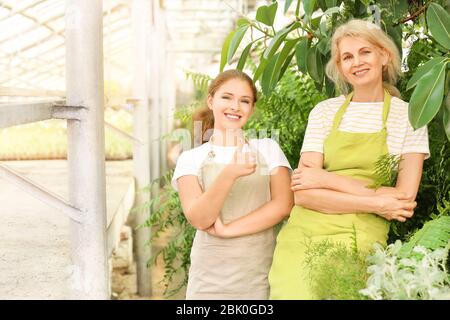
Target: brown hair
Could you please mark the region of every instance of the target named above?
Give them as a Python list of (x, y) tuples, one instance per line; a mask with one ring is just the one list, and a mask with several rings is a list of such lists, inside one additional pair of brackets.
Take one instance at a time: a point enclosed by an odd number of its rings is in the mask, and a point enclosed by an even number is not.
[(383, 67), (382, 78), (383, 76), (383, 87), (393, 96), (400, 97), (400, 91), (394, 86), (401, 73), (401, 63), (400, 54), (393, 40), (377, 25), (368, 21), (357, 19), (353, 19), (337, 28), (332, 37), (331, 42), (331, 57), (326, 67), (327, 76), (336, 84), (341, 93), (346, 94), (351, 90), (351, 85), (345, 81), (338, 68), (339, 63), (339, 50), (338, 46), (341, 39), (345, 37), (359, 37), (368, 41), (380, 49), (384, 49), (389, 54), (389, 60), (386, 66)]
[[(253, 95), (253, 104), (255, 104), (257, 100), (257, 90), (254, 84), (252, 79), (245, 73), (239, 70), (235, 69), (231, 69), (222, 72), (215, 77), (211, 82), (208, 88), (208, 97), (211, 96), (212, 98), (219, 88), (226, 82), (233, 79), (239, 79), (245, 81), (250, 87), (252, 91)], [(193, 114), (193, 121), (202, 121), (202, 139), (201, 143), (208, 141), (210, 136), (209, 132), (211, 132), (214, 127), (214, 120), (213, 111), (206, 106), (199, 109)]]

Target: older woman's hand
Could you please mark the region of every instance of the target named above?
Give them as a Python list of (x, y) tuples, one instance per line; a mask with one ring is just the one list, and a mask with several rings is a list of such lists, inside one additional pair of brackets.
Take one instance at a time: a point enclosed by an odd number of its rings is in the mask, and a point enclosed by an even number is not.
[(327, 188), (327, 181), (329, 174), (327, 171), (321, 168), (313, 167), (302, 167), (294, 170), (294, 172), (291, 178), (291, 190), (294, 191), (310, 189), (316, 189)]

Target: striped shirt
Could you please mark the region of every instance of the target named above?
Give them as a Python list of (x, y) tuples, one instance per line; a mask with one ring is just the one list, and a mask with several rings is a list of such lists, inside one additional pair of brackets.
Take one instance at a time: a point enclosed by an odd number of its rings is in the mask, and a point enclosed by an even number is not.
[[(389, 153), (395, 155), (399, 155), (407, 153), (422, 153), (426, 154), (425, 159), (429, 158), (430, 154), (428, 140), (427, 126), (414, 130), (409, 121), (408, 116), (408, 103), (392, 96), (390, 110), (386, 124), (387, 128), (387, 144)], [(324, 141), (331, 131), (333, 122), (335, 115), (344, 102), (346, 96), (341, 96), (323, 101), (316, 105), (310, 113), (301, 152), (313, 151), (323, 153), (323, 147)], [(373, 133), (382, 130), (382, 118), (383, 102), (350, 102), (339, 126), (338, 130), (347, 132), (362, 133)]]

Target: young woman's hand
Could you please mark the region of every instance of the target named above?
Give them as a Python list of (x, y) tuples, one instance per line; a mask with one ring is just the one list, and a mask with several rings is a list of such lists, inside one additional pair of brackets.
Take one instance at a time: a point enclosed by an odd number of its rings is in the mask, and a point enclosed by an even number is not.
[(294, 170), (294, 172), (291, 178), (291, 190), (295, 192), (295, 191), (309, 189), (323, 189), (327, 188), (327, 180), (329, 173), (325, 170), (320, 168), (314, 167), (302, 167)]
[(401, 222), (405, 222), (409, 218), (413, 217), (413, 209), (417, 206), (416, 202), (411, 200), (407, 195), (401, 192), (396, 192), (398, 193), (384, 194), (374, 196), (378, 208), (376, 212), (379, 215), (389, 221), (393, 220), (397, 220)]
[(240, 177), (249, 175), (255, 172), (257, 164), (256, 163), (256, 157), (254, 153), (248, 152), (243, 152), (241, 148), (238, 148), (234, 154), (232, 160), (224, 169), (227, 175), (228, 175), (234, 179), (236, 179)]
[(223, 238), (229, 238), (230, 236), (228, 230), (227, 225), (224, 225), (220, 217), (218, 217), (215, 222), (212, 226), (205, 230), (208, 234), (218, 237)]

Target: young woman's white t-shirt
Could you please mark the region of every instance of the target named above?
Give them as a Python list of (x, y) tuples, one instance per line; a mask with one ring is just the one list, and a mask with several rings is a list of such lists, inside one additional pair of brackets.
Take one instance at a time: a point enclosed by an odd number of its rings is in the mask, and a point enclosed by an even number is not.
[[(230, 163), (237, 147), (235, 146), (222, 146), (212, 145), (209, 141), (195, 148), (183, 152), (177, 160), (176, 166), (172, 180), (172, 186), (178, 191), (177, 179), (183, 176), (190, 175), (199, 176), (200, 170), (202, 164), (208, 156), (208, 153), (212, 150), (216, 156), (212, 159), (218, 163), (225, 164)], [(262, 156), (264, 161), (267, 165), (269, 173), (273, 173), (273, 170), (279, 167), (286, 167), (291, 171), (292, 171), (291, 167), (286, 157), (276, 141), (275, 140), (268, 138), (262, 139), (251, 139), (249, 142), (250, 147), (244, 146), (243, 150), (257, 152)]]

